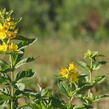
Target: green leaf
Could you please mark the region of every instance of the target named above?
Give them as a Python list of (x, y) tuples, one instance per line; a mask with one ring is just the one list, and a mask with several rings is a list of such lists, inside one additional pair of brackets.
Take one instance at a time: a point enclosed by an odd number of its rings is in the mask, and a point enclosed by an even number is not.
[(102, 99), (109, 97), (109, 94), (105, 95), (94, 96), (94, 102), (97, 102), (101, 100)]
[(91, 69), (96, 70), (100, 69), (101, 66), (102, 65), (97, 62), (94, 62), (93, 64), (93, 68)]
[(15, 94), (18, 98), (22, 98), (22, 96), (30, 97), (31, 96), (32, 97), (39, 98), (39, 94), (36, 93), (31, 90), (24, 89), (23, 91), (18, 89), (19, 90), (16, 90)]
[(32, 77), (33, 76), (35, 72), (31, 72), (33, 71), (30, 69), (26, 71), (21, 71), (17, 73), (16, 80), (17, 81), (26, 77)]
[(21, 36), (14, 38), (21, 41), (18, 45), (19, 49), (23, 49), (26, 48), (26, 47), (31, 45), (37, 41), (37, 38), (31, 38), (33, 39), (26, 38), (22, 36)]
[(92, 82), (95, 84), (99, 84), (103, 82), (105, 78), (105, 76), (103, 75), (101, 76), (97, 76), (95, 80)]
[(91, 88), (96, 84), (93, 83), (88, 83), (84, 84), (84, 86), (80, 87), (78, 90), (78, 92), (87, 90)]
[(90, 105), (82, 104), (80, 105), (78, 105), (73, 108), (74, 109), (90, 109), (94, 108)]
[(9, 81), (8, 82), (7, 78), (3, 77), (0, 77), (0, 84), (7, 84)]
[(57, 108), (62, 109), (66, 109), (64, 105), (63, 106), (64, 102), (64, 101), (60, 99), (61, 98), (54, 96), (52, 96), (49, 98), (53, 107), (53, 109), (59, 109)]
[(80, 100), (86, 104), (92, 104), (92, 103), (100, 101), (101, 99), (109, 97), (109, 95), (100, 95), (96, 96), (94, 95), (88, 96), (84, 96), (81, 94), (77, 95), (77, 96)]
[(0, 60), (0, 72), (4, 73), (8, 72), (12, 70), (10, 66), (6, 61), (2, 60)]
[(42, 97), (47, 95), (48, 94), (48, 90), (46, 89), (42, 89), (41, 92), (39, 92)]
[(69, 93), (69, 88), (67, 83), (66, 85), (66, 83), (61, 81), (61, 83), (60, 81), (58, 85), (61, 92), (68, 96), (70, 96)]
[(93, 87), (97, 84), (101, 83), (105, 78), (104, 74), (103, 76), (100, 76), (96, 77), (96, 79), (91, 82), (87, 82), (81, 87), (79, 87), (78, 92), (82, 91), (87, 90)]
[(25, 58), (19, 61), (15, 66), (15, 68), (17, 68), (29, 62), (31, 62), (35, 60), (33, 57), (28, 57), (30, 58)]
[(16, 53), (12, 54), (12, 61), (14, 67), (22, 58), (24, 56), (24, 48), (22, 51), (23, 53), (21, 54)]
[(3, 88), (0, 88), (0, 92), (1, 92), (6, 95), (9, 95), (10, 93), (10, 89), (7, 87)]
[(87, 63), (83, 61), (79, 61), (78, 64), (83, 68), (87, 70), (91, 68), (90, 67)]
[(6, 61), (2, 60), (0, 60), (0, 64), (1, 70), (4, 66), (8, 66), (8, 63)]
[(101, 68), (102, 65), (106, 64), (106, 61), (102, 61), (98, 62), (93, 62), (93, 70), (97, 70)]
[(93, 51), (89, 50), (85, 53), (84, 58), (91, 58), (95, 59), (97, 57), (103, 57), (104, 55), (98, 53), (98, 51)]
[(1, 94), (0, 97), (0, 104), (4, 103), (6, 101), (11, 100), (11, 97), (3, 94)]
[(108, 62), (104, 61), (100, 61), (99, 63), (102, 65), (106, 64)]
[(23, 91), (25, 88), (25, 87), (24, 83), (17, 83), (15, 84), (19, 90)]
[(85, 85), (88, 81), (88, 75), (80, 75), (79, 78), (78, 83), (78, 87), (81, 87)]
[(19, 35), (16, 35), (18, 36), (14, 38), (14, 40), (27, 41), (29, 41), (34, 39), (36, 38), (32, 38), (32, 39)]

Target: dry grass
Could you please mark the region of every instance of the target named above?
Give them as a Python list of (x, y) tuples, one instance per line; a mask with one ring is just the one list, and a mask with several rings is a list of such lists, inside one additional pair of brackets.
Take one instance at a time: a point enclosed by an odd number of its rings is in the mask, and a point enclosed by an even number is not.
[[(109, 50), (109, 42), (100, 42), (98, 43), (91, 40), (87, 41), (83, 40), (75, 40), (71, 38), (67, 39), (59, 38), (50, 38), (46, 39), (39, 39), (38, 42), (31, 47), (27, 49), (26, 53), (28, 56), (32, 56), (36, 57), (39, 56), (36, 62), (33, 63), (35, 64), (30, 64), (35, 71), (37, 71), (37, 77), (36, 75), (32, 81), (27, 81), (26, 79), (26, 84), (29, 84), (29, 87), (36, 89), (37, 82), (38, 83), (40, 83), (42, 87), (54, 87), (54, 83), (55, 77), (54, 75), (58, 73), (59, 69), (64, 66), (73, 61), (78, 61), (82, 60), (83, 55), (88, 49), (93, 50), (99, 51), (101, 53), (105, 55), (106, 56), (102, 58), (108, 62), (109, 60), (109, 54), (108, 56)], [(107, 78), (107, 80), (109, 80), (109, 65), (107, 62), (107, 65), (105, 66), (97, 72), (96, 72), (92, 75), (96, 76), (97, 73), (101, 74), (105, 74)], [(107, 92), (108, 94), (109, 81), (106, 81), (103, 84), (97, 87), (98, 92), (101, 93)], [(109, 106), (108, 101), (109, 103), (109, 98), (108, 100), (101, 101), (100, 104), (97, 106), (102, 108), (98, 108), (100, 109), (108, 109)], [(103, 102), (104, 102), (106, 101), (105, 106), (104, 106)], [(102, 91), (101, 89), (102, 87)]]
[[(65, 65), (73, 61), (78, 61), (82, 60), (83, 55), (88, 49), (98, 51), (106, 56), (102, 58), (108, 62), (109, 62), (109, 54), (108, 56), (109, 50), (109, 42), (103, 42), (95, 43), (94, 41), (90, 41), (76, 40), (69, 38), (71, 39), (65, 39), (67, 40), (60, 38), (62, 39), (52, 38), (48, 38), (50, 39), (41, 40), (43, 39), (38, 40), (36, 44), (35, 44), (31, 47), (28, 50), (27, 48), (26, 54), (31, 56), (38, 57), (37, 61), (33, 64), (33, 68), (40, 73), (37, 75), (41, 75), (41, 78), (45, 80), (44, 78), (49, 79), (48, 78), (52, 75), (58, 72), (59, 68), (60, 68)], [(101, 69), (99, 73), (103, 72), (107, 75), (109, 71), (108, 64), (107, 62), (107, 65)], [(31, 51), (33, 52), (30, 52)], [(46, 77), (47, 75), (47, 78)]]

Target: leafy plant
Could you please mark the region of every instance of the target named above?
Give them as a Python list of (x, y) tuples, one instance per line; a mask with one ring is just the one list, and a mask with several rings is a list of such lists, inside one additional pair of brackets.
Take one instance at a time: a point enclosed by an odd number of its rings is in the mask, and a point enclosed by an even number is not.
[[(35, 72), (30, 69), (24, 70), (20, 70), (20, 67), (25, 64), (26, 64), (35, 60), (36, 59), (32, 57), (24, 58), (25, 48), (33, 44), (38, 39), (34, 38), (30, 39), (19, 35), (17, 25), (19, 23), (20, 19), (16, 19), (12, 17), (12, 11), (7, 12), (6, 10), (1, 10), (0, 13), (0, 54), (5, 54), (7, 58), (5, 59), (1, 59), (0, 62), (0, 104), (3, 108), (4, 104), (8, 109), (89, 109), (94, 107), (93, 103), (98, 101), (104, 98), (109, 97), (109, 95), (94, 95), (92, 88), (99, 84), (105, 79), (105, 75), (98, 76), (94, 79), (93, 80), (92, 75), (94, 71), (99, 69), (102, 65), (106, 64), (106, 62), (104, 61), (100, 61), (96, 58), (104, 56), (97, 52), (93, 52), (89, 50), (88, 51), (85, 55), (83, 61), (77, 63), (88, 73), (86, 74), (81, 74), (77, 67), (74, 63), (69, 64), (67, 67), (61, 69), (59, 76), (57, 76), (57, 81), (59, 89), (57, 93), (50, 89), (44, 89), (39, 85), (38, 84), (38, 89), (37, 91), (33, 91), (25, 88), (25, 84), (21, 81), (25, 78), (29, 78), (34, 76)], [(78, 105), (73, 103), (73, 99), (75, 99), (75, 98), (80, 100), (81, 101)], [(21, 100), (19, 99), (24, 99), (26, 98), (27, 100), (24, 104), (20, 105), (19, 101)]]
[[(59, 87), (62, 94), (67, 97), (67, 102), (66, 102), (68, 106), (67, 109), (89, 109), (94, 107), (93, 103), (97, 102), (102, 99), (108, 97), (109, 97), (109, 95), (94, 95), (92, 88), (96, 86), (96, 85), (101, 83), (105, 79), (105, 75), (98, 76), (92, 79), (93, 73), (96, 70), (100, 69), (102, 65), (106, 64), (106, 62), (104, 61), (100, 61), (96, 58), (102, 57), (104, 56), (95, 51), (91, 52), (93, 51), (88, 50), (85, 54), (84, 56), (84, 60), (77, 63), (88, 73), (83, 74), (79, 73), (81, 72), (77, 70), (77, 68), (74, 63), (70, 64), (69, 65), (68, 67), (61, 70), (60, 74)], [(73, 99), (75, 98), (81, 100), (80, 105), (77, 105), (73, 104)], [(78, 75), (77, 73), (78, 71)]]
[(12, 17), (12, 11), (8, 12), (5, 11), (7, 10), (1, 10), (0, 13), (0, 43), (1, 41), (0, 48), (0, 53), (2, 54), (6, 54), (9, 60), (0, 60), (0, 82), (1, 86), (0, 91), (0, 104), (7, 104), (9, 109), (17, 109), (18, 107), (18, 100), (25, 97), (26, 95), (27, 97), (29, 92), (26, 92), (25, 87), (25, 86), (20, 80), (27, 77), (31, 77), (36, 73), (32, 71), (32, 69), (25, 70), (23, 71), (19, 71), (18, 73), (17, 69), (23, 65), (27, 63), (31, 62), (35, 60), (33, 57), (23, 58), (24, 54), (24, 49), (35, 42), (37, 40), (36, 38), (30, 39), (24, 37), (19, 35), (18, 32), (17, 24), (19, 23), (20, 19), (16, 19)]

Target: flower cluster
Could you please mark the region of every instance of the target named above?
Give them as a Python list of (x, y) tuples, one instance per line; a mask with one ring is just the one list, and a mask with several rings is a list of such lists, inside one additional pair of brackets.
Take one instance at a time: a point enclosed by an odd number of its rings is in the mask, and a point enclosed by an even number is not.
[(4, 15), (2, 18), (0, 15), (0, 42), (1, 40), (0, 48), (0, 52), (8, 52), (6, 51), (13, 52), (18, 51), (18, 45), (14, 44), (11, 40), (16, 37), (17, 31), (16, 26), (17, 22), (16, 24), (15, 19), (10, 16), (7, 15), (11, 13), (6, 14), (8, 13), (4, 13)]
[(80, 75), (75, 64), (71, 63), (70, 65), (69, 63), (69, 66), (61, 69), (60, 74), (61, 76), (75, 82), (76, 80), (77, 82), (79, 78), (78, 78)]

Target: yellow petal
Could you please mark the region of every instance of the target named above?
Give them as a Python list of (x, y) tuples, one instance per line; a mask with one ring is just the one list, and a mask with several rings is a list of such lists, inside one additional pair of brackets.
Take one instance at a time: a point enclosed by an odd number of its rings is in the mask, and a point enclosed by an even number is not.
[(18, 50), (18, 45), (16, 45), (13, 43), (12, 42), (9, 46), (9, 50), (12, 52), (14, 52)]
[(73, 63), (69, 64), (69, 68), (68, 66), (69, 72), (77, 72), (77, 68), (75, 64), (74, 65)]
[(3, 42), (2, 46), (1, 44), (0, 47), (0, 51), (4, 51), (3, 52), (7, 51), (7, 47), (8, 47), (6, 43)]
[(0, 22), (0, 32), (3, 28), (3, 26)]
[(0, 31), (0, 39), (5, 39), (6, 37), (6, 33), (4, 31)]
[(68, 78), (68, 73), (69, 73), (67, 68), (62, 68), (60, 72), (61, 76), (67, 78)]
[(69, 76), (69, 79), (74, 82), (78, 81), (79, 79), (80, 74), (77, 72), (72, 74)]

